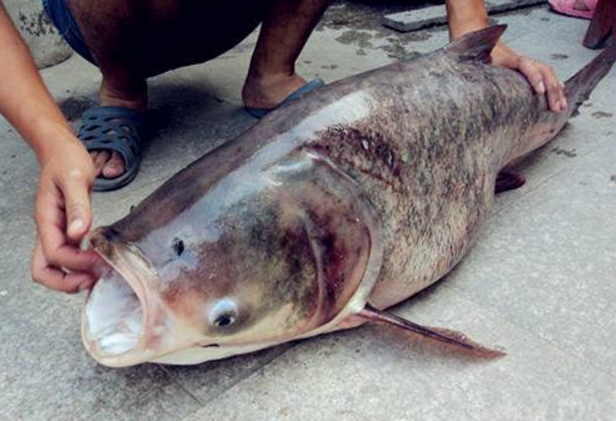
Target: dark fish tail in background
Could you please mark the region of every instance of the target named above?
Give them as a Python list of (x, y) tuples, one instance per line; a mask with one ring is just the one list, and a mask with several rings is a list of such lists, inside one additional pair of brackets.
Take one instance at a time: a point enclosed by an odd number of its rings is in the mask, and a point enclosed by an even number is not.
[(586, 66), (565, 82), (565, 92), (571, 113), (575, 112), (583, 102), (587, 100), (596, 86), (610, 71), (616, 61), (616, 41), (606, 48)]
[(514, 170), (525, 156), (547, 143), (563, 128), (571, 117), (577, 114), (579, 108), (588, 98), (597, 85), (610, 71), (616, 61), (616, 42), (605, 49), (588, 64), (565, 82), (565, 94), (568, 105), (567, 109), (558, 114), (547, 111), (542, 112), (541, 118), (546, 124), (538, 127), (545, 127), (544, 133), (540, 136), (532, 138), (533, 144), (525, 144), (521, 153), (517, 153), (499, 174), (496, 185), (496, 193), (521, 187), (525, 182), (524, 178)]

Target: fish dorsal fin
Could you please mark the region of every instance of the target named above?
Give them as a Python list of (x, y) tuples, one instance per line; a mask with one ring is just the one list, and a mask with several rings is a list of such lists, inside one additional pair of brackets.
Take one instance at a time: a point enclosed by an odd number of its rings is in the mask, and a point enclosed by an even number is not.
[(507, 25), (497, 25), (466, 34), (458, 39), (451, 42), (446, 48), (447, 53), (457, 57), (458, 60), (465, 61), (474, 60), (489, 63), (490, 59), (491, 53), (496, 44), (507, 27)]
[(398, 316), (381, 311), (368, 305), (357, 315), (355, 315), (368, 322), (378, 323), (398, 328), (410, 333), (417, 334), (447, 345), (452, 346), (483, 358), (494, 358), (501, 357), (506, 354), (502, 351), (488, 348), (480, 344), (473, 341), (463, 334), (452, 330), (441, 328), (423, 326)]

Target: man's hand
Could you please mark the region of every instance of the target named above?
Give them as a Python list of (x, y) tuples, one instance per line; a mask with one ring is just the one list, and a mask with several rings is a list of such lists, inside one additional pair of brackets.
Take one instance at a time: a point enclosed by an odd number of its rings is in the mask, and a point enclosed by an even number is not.
[(76, 138), (58, 143), (57, 149), (41, 159), (41, 170), (35, 205), (34, 215), (38, 233), (35, 246), (32, 267), (32, 276), (35, 281), (53, 289), (71, 293), (91, 288), (96, 280), (90, 269), (100, 259), (95, 252), (81, 250), (79, 244), (89, 229), (92, 221), (89, 195), (96, 172), (91, 157)]
[(40, 177), (35, 206), (35, 220), (38, 232), (34, 254), (32, 272), (35, 281), (54, 289), (69, 292), (73, 292), (91, 287), (96, 279), (89, 271), (98, 258), (94, 252), (80, 250), (79, 243), (88, 231), (91, 224), (91, 217), (89, 193), (95, 174), (95, 169), (91, 158), (82, 144), (74, 135), (68, 123), (45, 87), (27, 47), (20, 36), (0, 1), (0, 82), (0, 112), (20, 133), (36, 153), (41, 169)]
[(546, 94), (550, 110), (554, 112), (561, 112), (567, 108), (567, 102), (564, 93), (564, 85), (556, 76), (552, 68), (544, 64), (534, 61), (529, 58), (517, 54), (510, 48), (500, 41), (492, 51), (492, 64), (513, 69), (522, 73), (529, 81), (537, 93), (542, 95)]
[[(517, 54), (500, 40), (492, 51), (492, 63), (495, 65), (510, 68), (521, 72), (528, 80), (538, 94), (546, 95), (549, 108), (554, 112), (560, 112), (567, 108), (567, 104), (564, 94), (564, 84), (559, 81), (552, 69), (548, 66)], [(450, 36), (450, 40), (456, 39), (468, 33), (485, 28), (488, 24), (488, 17), (484, 0), (446, 0)]]

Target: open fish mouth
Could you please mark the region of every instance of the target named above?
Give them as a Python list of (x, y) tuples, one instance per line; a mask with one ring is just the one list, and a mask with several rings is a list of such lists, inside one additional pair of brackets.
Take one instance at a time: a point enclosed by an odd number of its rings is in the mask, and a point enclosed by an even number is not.
[(115, 269), (109, 267), (104, 269), (104, 273), (94, 287), (89, 296), (84, 315), (84, 331), (94, 352), (102, 357), (116, 357), (132, 350), (137, 347), (143, 332), (145, 323), (144, 306), (135, 291), (130, 285)]
[(105, 261), (99, 269), (101, 276), (88, 296), (82, 315), (82, 338), (87, 351), (99, 362), (104, 365), (116, 367), (128, 366), (147, 361), (155, 351), (150, 348), (155, 337), (153, 327), (153, 316), (152, 301), (143, 279), (138, 273), (143, 273), (149, 266), (143, 259), (122, 245), (107, 243), (93, 242), (95, 251), (101, 255)]

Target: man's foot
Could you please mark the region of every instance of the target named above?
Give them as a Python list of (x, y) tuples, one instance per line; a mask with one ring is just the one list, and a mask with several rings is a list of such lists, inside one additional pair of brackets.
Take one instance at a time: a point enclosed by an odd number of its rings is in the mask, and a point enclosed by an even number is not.
[(247, 78), (242, 91), (242, 97), (245, 107), (250, 108), (272, 109), (276, 107), (290, 94), (303, 86), (307, 83), (305, 79), (296, 74), (280, 74), (263, 77), (256, 77), (250, 76)]
[[(129, 109), (144, 114), (147, 106), (147, 87), (145, 83), (139, 85), (138, 89), (128, 89), (121, 91), (112, 87), (104, 78), (99, 93), (101, 107), (119, 107)], [(126, 171), (126, 167), (124, 159), (120, 153), (116, 150), (108, 149), (109, 150), (102, 149), (90, 153), (98, 173), (98, 177), (113, 179), (122, 176)]]
[[(306, 83), (302, 77), (295, 76), (304, 83), (300, 87), (294, 88), (289, 92), (288, 90), (288, 86), (297, 86), (295, 83), (287, 85), (284, 89), (280, 89), (280, 85), (274, 85), (273, 89), (277, 95), (271, 96), (268, 91), (263, 92), (261, 98), (271, 98), (271, 100), (261, 101), (261, 104), (267, 104), (269, 105), (256, 107), (248, 105), (245, 105), (245, 110), (252, 116), (259, 119), (265, 116), (275, 109), (294, 101), (302, 97), (311, 91), (326, 84), (319, 78), (310, 81)], [(251, 91), (245, 87), (244, 92)]]
[(99, 160), (102, 154), (117, 154), (120, 158), (124, 171), (119, 175), (113, 178), (104, 177), (99, 171), (94, 181), (93, 191), (107, 191), (121, 188), (133, 180), (137, 174), (141, 158), (141, 140), (143, 135), (144, 115), (137, 111), (124, 107), (99, 106), (91, 108), (83, 114), (78, 136), (88, 151), (96, 151), (103, 150), (94, 158)]
[(549, 3), (554, 10), (565, 15), (588, 19), (592, 19), (598, 0), (550, 0)]

